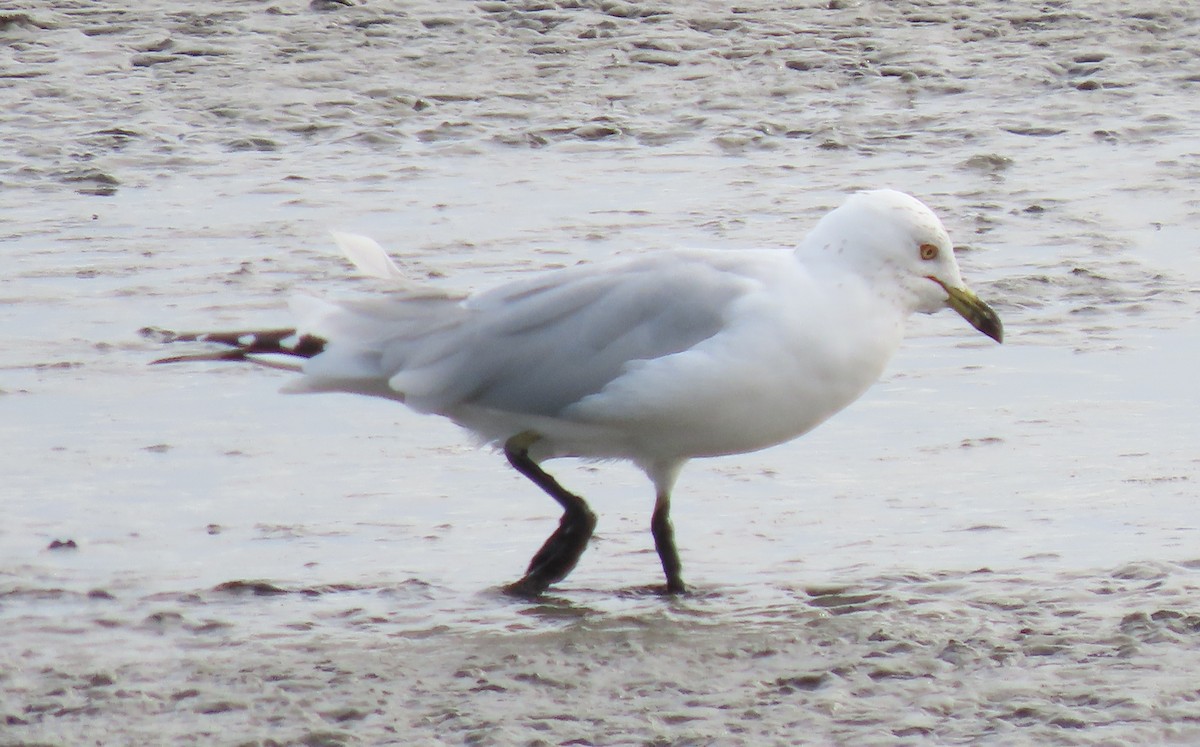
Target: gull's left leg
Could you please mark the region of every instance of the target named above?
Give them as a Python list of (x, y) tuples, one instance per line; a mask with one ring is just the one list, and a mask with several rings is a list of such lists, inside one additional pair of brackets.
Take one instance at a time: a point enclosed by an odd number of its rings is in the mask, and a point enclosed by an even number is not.
[(674, 539), (674, 530), (669, 516), (670, 504), (670, 493), (666, 490), (658, 490), (651, 526), (656, 548), (667, 580), (666, 588), (667, 592), (673, 594), (685, 593), (686, 589), (681, 577), (681, 565)]
[(506, 588), (511, 593), (523, 596), (538, 596), (550, 585), (565, 578), (574, 568), (584, 551), (597, 523), (597, 518), (582, 498), (566, 490), (530, 457), (528, 450), (539, 437), (532, 433), (521, 433), (505, 442), (505, 454), (511, 465), (558, 502), (564, 510), (558, 527), (533, 557), (524, 576)]

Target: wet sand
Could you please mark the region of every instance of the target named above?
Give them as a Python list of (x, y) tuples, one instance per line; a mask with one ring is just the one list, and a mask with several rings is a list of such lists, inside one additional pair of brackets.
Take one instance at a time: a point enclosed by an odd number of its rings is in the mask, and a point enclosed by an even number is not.
[[(0, 745), (31, 744), (1040, 744), (1055, 745), (1193, 744), (1200, 740), (1200, 521), (1194, 379), (1200, 340), (1200, 205), (1195, 196), (1200, 44), (1194, 4), (1087, 2), (1024, 8), (1005, 3), (739, 3), (508, 2), (371, 4), (230, 2), (207, 10), (165, 0), (137, 5), (16, 1), (0, 13), (1, 140), (0, 407)], [(551, 502), (448, 424), (353, 397), (282, 397), (282, 373), (233, 367), (147, 368), (159, 350), (135, 334), (144, 325), (189, 328), (286, 325), (286, 297), (296, 288), (345, 296), (374, 291), (333, 254), (329, 228), (374, 235), (414, 277), (455, 289), (481, 287), (533, 270), (672, 246), (789, 246), (848, 191), (879, 185), (914, 192), (940, 212), (957, 243), (965, 276), (1005, 317), (1007, 344), (994, 347), (949, 314), (918, 319), (885, 380), (849, 410), (801, 441), (752, 455), (689, 464), (677, 491), (675, 524), (692, 597), (663, 599), (649, 532), (650, 486), (628, 466), (553, 464), (553, 472), (589, 498), (601, 517), (597, 539), (573, 576), (542, 603), (516, 602), (496, 590), (517, 576), (555, 520)]]

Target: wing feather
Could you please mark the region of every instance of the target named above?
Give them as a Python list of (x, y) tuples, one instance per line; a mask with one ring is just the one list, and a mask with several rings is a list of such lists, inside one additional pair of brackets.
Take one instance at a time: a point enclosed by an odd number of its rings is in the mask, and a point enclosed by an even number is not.
[[(730, 252), (666, 252), (598, 266), (580, 266), (541, 274), (465, 298), (410, 285), (377, 299), (336, 303), (305, 297), (292, 300), (300, 331), (327, 339), (326, 351), (304, 364), (305, 377), (288, 388), (292, 391), (350, 391), (398, 398), (416, 410), (451, 415), (468, 407), (552, 417), (587, 396), (599, 392), (636, 361), (650, 360), (686, 350), (722, 330), (729, 306), (758, 282), (738, 272)], [(378, 275), (391, 273), (370, 250), (355, 263), (371, 264)]]
[(643, 257), (615, 266), (570, 268), (504, 286), (469, 298), (461, 307), (468, 315), (451, 327), (419, 340), (392, 340), (385, 344), (382, 362), (392, 388), (405, 394), (405, 401), (421, 410), (446, 413), (463, 405), (506, 411), (552, 416), (586, 396), (600, 391), (635, 361), (658, 358), (685, 350), (717, 333), (723, 326), (727, 307), (746, 290), (752, 282), (709, 261), (706, 253), (673, 253)]

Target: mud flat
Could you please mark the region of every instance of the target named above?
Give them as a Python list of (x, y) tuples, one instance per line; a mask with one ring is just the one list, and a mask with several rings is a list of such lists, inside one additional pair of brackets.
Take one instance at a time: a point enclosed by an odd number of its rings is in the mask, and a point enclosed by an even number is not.
[[(1200, 741), (1200, 541), (1194, 377), (1200, 343), (1198, 12), (1193, 2), (1121, 3), (816, 3), (434, 2), (228, 2), (209, 9), (171, 0), (128, 4), (15, 0), (0, 11), (0, 246), (0, 476), (0, 744), (334, 745), (1194, 744)], [(554, 519), (550, 502), (448, 425), (378, 403), (339, 397), (280, 397), (281, 373), (235, 368), (154, 369), (139, 327), (286, 324), (286, 297), (295, 290), (350, 295), (376, 290), (331, 254), (329, 228), (376, 236), (415, 278), (450, 287), (480, 287), (538, 269), (677, 245), (789, 245), (848, 191), (881, 185), (917, 193), (941, 214), (959, 245), (964, 272), (1006, 320), (1007, 344), (993, 347), (946, 316), (919, 319), (887, 378), (855, 406), (801, 441), (753, 455), (689, 465), (677, 490), (676, 528), (694, 596), (663, 599), (647, 526), (652, 498), (640, 475), (622, 465), (554, 465), (601, 513), (598, 538), (569, 582), (542, 603), (516, 603), (495, 590), (517, 576)]]

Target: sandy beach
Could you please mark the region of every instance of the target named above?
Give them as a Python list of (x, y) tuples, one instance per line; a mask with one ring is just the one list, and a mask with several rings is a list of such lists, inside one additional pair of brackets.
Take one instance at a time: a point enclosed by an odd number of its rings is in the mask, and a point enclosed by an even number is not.
[[(438, 2), (111, 2), (11, 0), (0, 12), (0, 248), (0, 722), (0, 746), (31, 745), (1190, 745), (1200, 742), (1200, 444), (1194, 377), (1200, 345), (1200, 43), (1194, 2), (927, 2), (665, 3), (606, 0)], [(148, 367), (163, 351), (137, 330), (286, 326), (293, 291), (352, 298), (381, 290), (337, 255), (330, 229), (374, 236), (413, 278), (442, 288), (481, 289), (534, 271), (672, 247), (789, 247), (850, 191), (887, 186), (915, 194), (938, 211), (954, 239), (965, 278), (1005, 319), (1006, 343), (997, 347), (950, 313), (918, 318), (883, 380), (852, 407), (803, 439), (757, 453), (688, 464), (672, 509), (691, 596), (665, 598), (648, 528), (654, 493), (629, 465), (553, 463), (553, 472), (600, 513), (596, 539), (574, 574), (537, 603), (502, 595), (557, 519), (553, 503), (451, 424), (364, 397), (280, 395), (286, 373), (240, 366)]]

